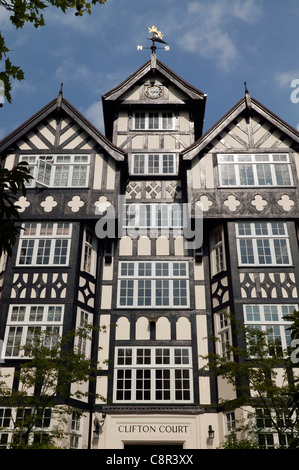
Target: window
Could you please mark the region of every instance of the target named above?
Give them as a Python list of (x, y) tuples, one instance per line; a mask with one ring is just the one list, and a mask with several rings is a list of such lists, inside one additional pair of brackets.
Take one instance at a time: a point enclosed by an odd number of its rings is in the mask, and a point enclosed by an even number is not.
[(232, 442), (236, 442), (236, 423), (235, 412), (233, 411), (225, 414), (225, 434), (228, 439)]
[(171, 175), (176, 174), (176, 163), (175, 154), (133, 154), (132, 156), (131, 173), (134, 174), (150, 175), (154, 174), (156, 175), (167, 174)]
[(188, 262), (126, 262), (119, 263), (118, 298), (118, 307), (141, 308), (149, 308), (153, 307), (164, 308), (170, 308), (189, 307), (189, 295)]
[(184, 224), (184, 216), (183, 205), (178, 203), (166, 204), (157, 204), (153, 203), (147, 204), (134, 204), (125, 204), (125, 212), (126, 216), (125, 221), (125, 227), (138, 228), (152, 228), (156, 229), (158, 228), (162, 229), (175, 228), (182, 228)]
[[(258, 441), (259, 447), (268, 449), (280, 446), (288, 447), (289, 443), (293, 436), (294, 419), (290, 415), (290, 410), (284, 409), (286, 410), (268, 410), (261, 408), (257, 408), (255, 411), (255, 416), (258, 433)], [(274, 430), (274, 423), (277, 423), (278, 426), (285, 431), (279, 434)]]
[(293, 184), (289, 154), (220, 154), (218, 158), (219, 177), (220, 185), (225, 186), (289, 186)]
[(71, 236), (71, 231), (72, 225), (68, 223), (28, 223), (21, 225), (25, 229), (21, 231), (17, 257), (17, 265), (45, 265), (52, 266), (67, 265), (69, 261), (69, 256)]
[(224, 358), (231, 359), (231, 354), (229, 350), (228, 352), (227, 346), (231, 345), (230, 344), (230, 338), (229, 319), (227, 311), (222, 311), (224, 312), (219, 312), (217, 316), (218, 318), (218, 335), (219, 343), (218, 341), (219, 354)]
[(252, 328), (261, 330), (267, 332), (269, 355), (283, 355), (283, 352), (290, 348), (291, 342), (290, 322), (285, 321), (283, 317), (291, 314), (297, 309), (297, 305), (287, 304), (277, 304), (265, 305), (254, 304), (252, 305), (243, 305), (244, 318), (244, 322), (247, 327), (251, 326)]
[(11, 430), (12, 422), (12, 416), (11, 409), (9, 408), (0, 408), (0, 449), (2, 448), (6, 448), (9, 438), (9, 431)]
[(79, 447), (80, 430), (81, 424), (81, 413), (77, 412), (78, 411), (73, 411), (71, 417), (71, 421), (70, 426), (71, 430), (70, 437), (70, 448), (73, 449), (78, 449)]
[(56, 155), (52, 156), (46, 155), (22, 155), (20, 161), (26, 162), (28, 163), (30, 172), (34, 179), (29, 182), (26, 186), (34, 187), (38, 184), (43, 186), (60, 187), (84, 187), (88, 186), (89, 169), (90, 161), (90, 155)]
[(56, 343), (57, 337), (62, 334), (63, 312), (63, 306), (59, 305), (10, 305), (4, 341), (4, 349), (6, 358), (24, 357), (23, 347), (30, 344), (33, 339), (35, 334), (39, 332), (45, 332), (50, 334), (45, 339), (45, 345), (51, 349)]
[(86, 227), (84, 234), (83, 253), (83, 264), (82, 266), (83, 270), (93, 275), (95, 274), (96, 260), (96, 252), (95, 248), (96, 244), (96, 239), (94, 235), (93, 231)]
[(90, 354), (90, 350), (91, 344), (90, 346), (89, 332), (90, 334), (89, 328), (92, 324), (92, 314), (88, 313), (84, 311), (80, 308), (79, 310), (78, 308), (77, 322), (79, 330), (81, 328), (83, 333), (82, 335), (78, 335), (78, 338), (76, 338), (77, 348), (77, 353), (87, 358)]
[(115, 358), (114, 397), (115, 402), (191, 402), (193, 398), (192, 387), (192, 371), (191, 350), (187, 347), (180, 348), (174, 347), (162, 347), (146, 348), (142, 347), (126, 348), (116, 348)]
[(212, 276), (224, 270), (225, 268), (224, 244), (223, 228), (220, 226), (214, 230), (211, 234), (210, 251), (211, 249), (211, 266)]
[(291, 265), (291, 258), (289, 242), (286, 223), (282, 222), (263, 222), (244, 222), (236, 223), (236, 230), (239, 264), (244, 266), (249, 265), (257, 266), (276, 265)]
[(174, 117), (173, 113), (169, 112), (136, 112), (135, 114), (134, 112), (133, 127), (136, 130), (170, 130), (174, 129)]
[[(6, 448), (12, 441), (15, 443), (20, 443), (23, 439), (23, 444), (40, 443), (49, 443), (49, 430), (51, 423), (52, 412), (50, 408), (46, 408), (39, 412), (33, 417), (34, 410), (30, 408), (0, 408), (0, 427), (2, 432), (0, 434), (0, 448)], [(23, 434), (21, 430), (27, 426), (23, 427), (23, 421), (30, 419), (34, 425), (29, 435)], [(13, 433), (17, 428), (17, 432)]]

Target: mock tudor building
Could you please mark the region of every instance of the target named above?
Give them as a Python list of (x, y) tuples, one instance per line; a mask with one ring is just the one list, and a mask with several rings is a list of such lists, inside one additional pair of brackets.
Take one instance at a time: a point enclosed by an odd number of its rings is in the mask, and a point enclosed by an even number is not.
[[(127, 79), (102, 97), (105, 137), (64, 98), (62, 93), (0, 142), (1, 164), (9, 169), (22, 160), (28, 163), (33, 179), (18, 202), (23, 228), (11, 257), (3, 257), (1, 263), (0, 336), (2, 343), (2, 366), (11, 387), (17, 386), (13, 375), (21, 360), (20, 351), (34, 325), (63, 334), (85, 321), (105, 327), (88, 346), (86, 354), (100, 362), (94, 392), (102, 396), (73, 401), (74, 410), (85, 411), (79, 422), (74, 419), (68, 424), (74, 435), (65, 447), (85, 449), (121, 449), (137, 445), (166, 445), (189, 449), (215, 448), (225, 440), (236, 418), (234, 412), (226, 413), (210, 405), (235, 394), (225, 383), (202, 371), (204, 356), (213, 351), (212, 334), (220, 337), (218, 353), (225, 354), (226, 343), (243, 346), (243, 339), (233, 332), (225, 314), (230, 311), (239, 322), (272, 328), (281, 349), (291, 344), (282, 316), (298, 307), (299, 259), (298, 243), (299, 197), (298, 181), (299, 175), (298, 132), (249, 95), (249, 91), (209, 130), (203, 135), (206, 95), (183, 80), (157, 58), (153, 40), (151, 58)], [(10, 443), (9, 423), (12, 411), (0, 406), (1, 444)], [(192, 225), (185, 231), (186, 212)], [(274, 432), (268, 446), (278, 442)]]

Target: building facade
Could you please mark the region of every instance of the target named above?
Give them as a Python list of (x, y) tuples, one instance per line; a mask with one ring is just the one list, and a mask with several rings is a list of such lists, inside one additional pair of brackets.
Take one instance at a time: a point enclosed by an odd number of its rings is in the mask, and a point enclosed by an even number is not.
[[(28, 162), (33, 177), (26, 194), (17, 201), (24, 229), (10, 258), (1, 257), (0, 337), (2, 344), (2, 368), (11, 387), (18, 387), (13, 375), (21, 360), (20, 349), (26, 342), (32, 326), (53, 329), (62, 335), (84, 321), (104, 327), (85, 352), (99, 362), (94, 392), (105, 398), (73, 400), (74, 411), (84, 410), (80, 423), (68, 423), (74, 432), (66, 447), (88, 449), (121, 449), (136, 445), (177, 446), (186, 449), (216, 448), (227, 436), (236, 417), (210, 405), (235, 394), (226, 383), (203, 372), (204, 356), (214, 351), (210, 335), (219, 336), (218, 352), (224, 355), (226, 343), (243, 346), (243, 339), (232, 330), (225, 313), (230, 311), (239, 322), (267, 327), (271, 325), (280, 347), (286, 348), (290, 342), (282, 316), (298, 307), (299, 254), (298, 247), (298, 219), (299, 133), (245, 92), (245, 96), (207, 132), (203, 134), (206, 95), (183, 80), (158, 59), (153, 48), (151, 59), (122, 83), (102, 97), (105, 128), (105, 136), (92, 126), (60, 93), (54, 100), (0, 142), (2, 165), (10, 170), (19, 160)], [(0, 408), (2, 423), (2, 443), (9, 442), (9, 410)], [(214, 438), (209, 437), (208, 430), (213, 428)]]

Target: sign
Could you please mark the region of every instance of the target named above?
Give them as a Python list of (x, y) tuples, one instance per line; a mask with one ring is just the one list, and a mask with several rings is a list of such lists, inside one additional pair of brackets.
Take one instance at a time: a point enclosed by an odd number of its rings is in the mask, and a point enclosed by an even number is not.
[(145, 425), (147, 424), (123, 424), (118, 426), (118, 432), (123, 433), (131, 433), (129, 434), (136, 433), (142, 434), (151, 433), (156, 433), (167, 434), (171, 433), (178, 434), (186, 434), (189, 430), (189, 425), (173, 424)]

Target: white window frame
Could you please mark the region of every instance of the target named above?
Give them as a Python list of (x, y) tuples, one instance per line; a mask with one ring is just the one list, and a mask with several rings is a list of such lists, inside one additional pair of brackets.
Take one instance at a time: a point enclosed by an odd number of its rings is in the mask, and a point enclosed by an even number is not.
[[(70, 250), (72, 231), (72, 224), (68, 222), (28, 222), (23, 224), (19, 240), (16, 265), (19, 266), (66, 266), (69, 264)], [(66, 262), (56, 262), (60, 260), (59, 259)], [(57, 253), (59, 249), (61, 253)]]
[(82, 260), (81, 267), (82, 271), (84, 271), (94, 276), (96, 271), (96, 243), (97, 239), (94, 234), (93, 230), (86, 226), (84, 230), (83, 239)]
[(247, 327), (251, 327), (254, 329), (259, 329), (264, 332), (268, 332), (268, 336), (273, 342), (273, 338), (276, 338), (280, 340), (280, 344), (281, 352), (287, 351), (290, 346), (291, 340), (291, 333), (288, 329), (292, 323), (283, 319), (284, 316), (292, 314), (294, 310), (298, 310), (298, 304), (247, 304), (243, 306), (244, 325)]
[(73, 410), (71, 415), (70, 418), (70, 449), (78, 449), (80, 444), (81, 432), (82, 415), (79, 411)]
[[(275, 430), (270, 418), (264, 408), (260, 407), (255, 409), (255, 415), (256, 423), (258, 427), (257, 437), (259, 446), (267, 449), (276, 448), (282, 444), (280, 441), (283, 436), (285, 441), (283, 445), (287, 445), (285, 446), (288, 447), (289, 441), (293, 438), (293, 434), (291, 431), (287, 432), (287, 426), (285, 426), (285, 432), (280, 436)], [(279, 419), (284, 420), (285, 425), (288, 419), (295, 420), (286, 413), (287, 410), (281, 410), (282, 414)], [(271, 410), (271, 415), (273, 415), (273, 420), (276, 421), (277, 419), (277, 410)], [(258, 426), (258, 420), (263, 421), (263, 426)], [(259, 417), (257, 415), (257, 410), (261, 413)]]
[[(0, 448), (6, 448), (12, 441), (14, 428), (14, 424), (19, 420), (22, 420), (28, 414), (32, 414), (34, 410), (29, 407), (19, 408), (15, 408), (1, 407), (0, 410), (0, 442), (3, 436), (6, 436), (6, 442), (0, 443)], [(39, 436), (40, 437), (43, 435), (48, 435), (51, 428), (52, 420), (53, 417), (52, 408), (45, 408), (43, 411), (43, 415), (41, 418), (41, 426), (35, 426), (28, 436), (28, 444), (35, 442), (35, 438)], [(2, 412), (9, 411), (9, 425), (3, 425)], [(45, 413), (49, 413), (50, 411), (50, 416), (46, 416)], [(49, 419), (49, 423), (47, 422)]]
[(175, 130), (175, 117), (173, 112), (165, 111), (159, 112), (151, 111), (149, 112), (143, 111), (139, 112), (135, 112), (133, 115), (133, 130), (147, 130), (151, 131), (158, 130)]
[[(148, 154), (131, 154), (131, 174), (136, 175), (173, 175), (177, 174), (177, 169), (176, 154), (172, 153), (152, 153)], [(169, 165), (169, 161), (173, 169), (172, 171), (168, 171)], [(151, 160), (154, 160), (153, 164), (151, 164)], [(167, 165), (164, 165), (166, 159)]]
[[(176, 346), (148, 347), (143, 345), (134, 347), (116, 347), (115, 352), (114, 379), (114, 385), (113, 400), (117, 403), (143, 403), (147, 402), (164, 403), (189, 403), (193, 402), (193, 380), (192, 357), (191, 347), (185, 346)], [(119, 351), (125, 351), (124, 357), (123, 364), (119, 364)], [(189, 398), (182, 399), (185, 391)], [(180, 382), (184, 382), (183, 389), (179, 387)], [(158, 356), (161, 359), (157, 361)], [(123, 394), (123, 398), (119, 397)]]
[(185, 214), (183, 208), (183, 204), (177, 203), (133, 203), (124, 205), (125, 214), (124, 221), (124, 227), (134, 229), (140, 228), (143, 229), (149, 228), (154, 229), (182, 229), (184, 225)]
[[(250, 222), (245, 220), (241, 222), (236, 222), (237, 253), (238, 253), (239, 266), (290, 266), (292, 262), (287, 226), (286, 222), (276, 221), (270, 221), (261, 220), (257, 222)], [(280, 262), (279, 255), (276, 251), (280, 248), (281, 250), (281, 256), (287, 257), (287, 260), (281, 260)], [(241, 259), (245, 256), (245, 251), (246, 253), (247, 261)], [(264, 258), (264, 262), (262, 262), (262, 258)]]
[(213, 276), (226, 269), (225, 249), (224, 240), (224, 235), (223, 226), (220, 226), (216, 228), (211, 232), (210, 241), (211, 265), (211, 270)]
[[(59, 155), (23, 155), (20, 157), (20, 161), (27, 162), (33, 179), (26, 183), (26, 187), (35, 187), (39, 185), (47, 187), (88, 187), (90, 167), (90, 154), (61, 154)], [(85, 175), (84, 184), (74, 184), (75, 172), (76, 166), (84, 168)], [(65, 170), (66, 184), (57, 184), (58, 170)]]
[[(274, 187), (281, 186), (285, 187), (294, 185), (289, 154), (287, 153), (265, 153), (263, 154), (221, 154), (217, 155), (219, 175), (219, 182), (220, 186), (225, 187), (237, 186), (244, 187)], [(258, 174), (259, 167), (263, 166), (267, 169), (268, 175), (268, 181), (260, 182), (262, 176)], [(284, 182), (279, 181), (278, 168), (280, 168), (282, 172), (287, 173), (287, 177)], [(249, 176), (245, 174), (246, 171), (250, 171), (250, 183), (245, 181), (244, 178)], [(226, 177), (226, 181), (224, 181), (224, 171), (230, 175)], [(245, 171), (243, 176), (241, 175), (241, 171)], [(281, 168), (285, 165), (284, 169)], [(241, 169), (246, 166), (246, 168)]]
[(119, 261), (118, 278), (117, 308), (137, 308), (141, 309), (152, 308), (189, 308), (190, 304), (189, 281), (189, 267), (187, 261), (132, 261)]
[[(89, 358), (91, 354), (91, 340), (88, 338), (84, 337), (80, 337), (78, 336), (75, 340), (76, 345), (78, 353), (82, 355), (87, 358)], [(85, 325), (92, 325), (93, 323), (93, 314), (88, 312), (83, 309), (79, 307), (77, 309), (77, 328), (79, 328)]]
[[(57, 336), (61, 336), (62, 332), (64, 312), (64, 305), (58, 304), (53, 305), (45, 304), (10, 304), (9, 309), (4, 338), (3, 351), (3, 355), (5, 359), (20, 358), (24, 358), (25, 356), (23, 348), (30, 339), (31, 337), (30, 329), (38, 328), (42, 332), (51, 329), (57, 330)], [(7, 354), (8, 347), (12, 347), (13, 349), (10, 354)], [(15, 330), (17, 336), (12, 334)], [(50, 349), (52, 344), (47, 344)], [(13, 340), (12, 346), (9, 344)], [(54, 314), (53, 318), (49, 317)], [(35, 314), (37, 318), (33, 318)], [(17, 337), (17, 341), (15, 342), (16, 337)]]
[(224, 358), (232, 359), (232, 353), (227, 350), (226, 346), (231, 344), (232, 341), (231, 336), (231, 330), (229, 318), (228, 309), (216, 313), (217, 319), (217, 333), (218, 341), (216, 345), (219, 355)]

